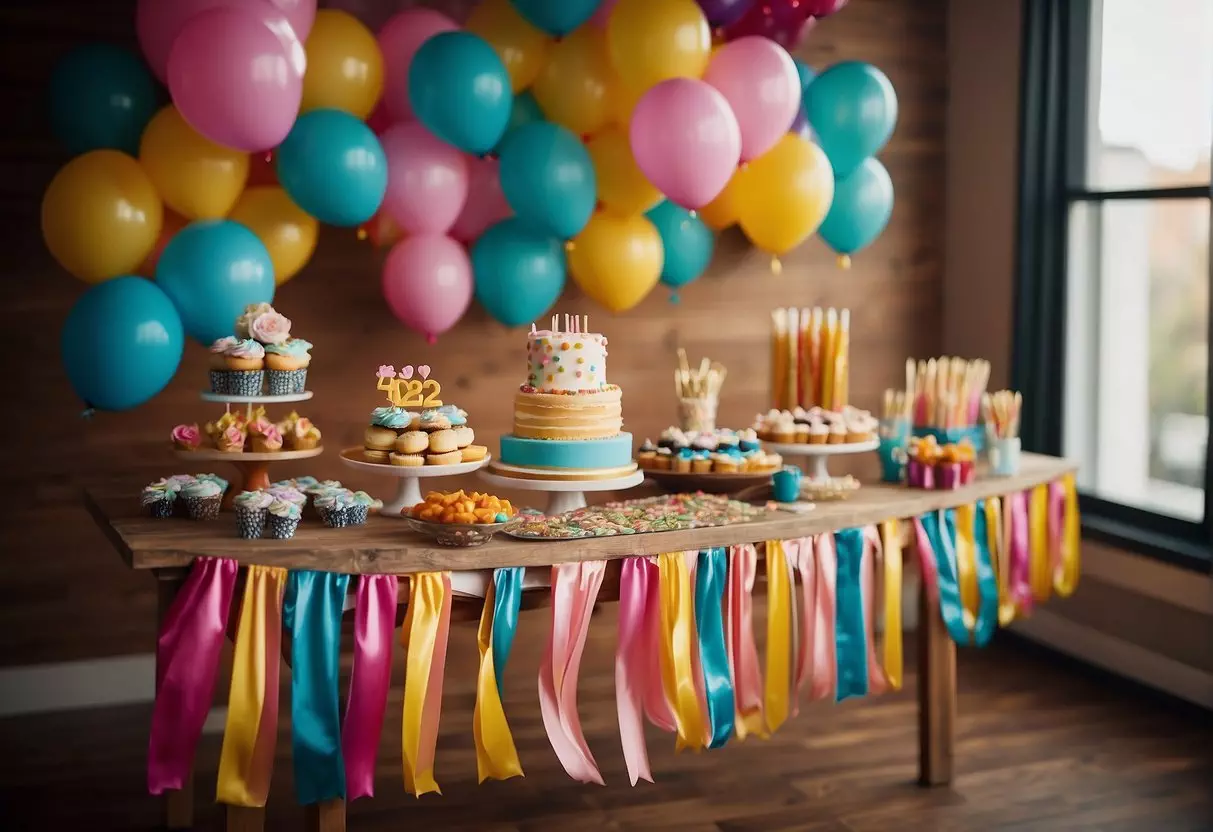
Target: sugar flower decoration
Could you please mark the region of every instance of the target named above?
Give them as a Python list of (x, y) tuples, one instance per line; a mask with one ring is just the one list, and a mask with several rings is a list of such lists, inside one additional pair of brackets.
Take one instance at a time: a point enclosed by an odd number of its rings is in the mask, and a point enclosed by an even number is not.
[(382, 365), (378, 368), (377, 377), (380, 378), (391, 378), (395, 376), (396, 372), (394, 366), (390, 365)]

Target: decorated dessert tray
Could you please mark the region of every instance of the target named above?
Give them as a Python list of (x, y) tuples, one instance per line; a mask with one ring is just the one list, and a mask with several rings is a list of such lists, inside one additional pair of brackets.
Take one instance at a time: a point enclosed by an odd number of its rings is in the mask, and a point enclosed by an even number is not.
[(716, 494), (734, 494), (744, 489), (769, 481), (773, 471), (763, 471), (720, 473), (676, 472), (678, 471), (649, 469), (644, 471), (645, 477), (666, 490), (681, 492), (692, 492), (699, 491)]
[(662, 532), (745, 523), (767, 515), (767, 509), (717, 495), (700, 494), (676, 494), (618, 502), (578, 509), (558, 516), (524, 515), (503, 533), (518, 538), (536, 540), (558, 540)]

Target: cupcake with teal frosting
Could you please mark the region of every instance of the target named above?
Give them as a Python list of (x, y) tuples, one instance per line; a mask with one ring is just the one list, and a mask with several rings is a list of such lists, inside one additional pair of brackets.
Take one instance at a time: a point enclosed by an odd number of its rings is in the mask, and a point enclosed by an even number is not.
[(210, 479), (196, 479), (182, 487), (181, 496), (185, 503), (188, 516), (195, 520), (209, 520), (217, 518), (220, 512), (222, 497), (224, 489), (217, 483)]
[(298, 504), (280, 498), (272, 498), (267, 510), (267, 528), (268, 536), (273, 539), (288, 539), (294, 536), (302, 517), (302, 510)]
[(213, 482), (220, 487), (221, 491), (225, 493), (229, 486), (229, 482), (225, 479), (213, 473), (202, 473), (194, 475), (193, 479)]
[(370, 511), (382, 508), (382, 501), (375, 499), (365, 491), (355, 491), (352, 495), (354, 505), (349, 509), (351, 525), (361, 525), (367, 521)]
[(145, 487), (141, 494), (141, 504), (143, 511), (152, 517), (159, 519), (172, 518), (178, 495), (178, 485), (168, 480), (161, 479)]
[[(359, 513), (356, 508), (356, 501), (353, 492), (347, 489), (340, 489), (325, 492), (315, 498), (314, 503), (317, 511), (326, 525), (335, 528), (341, 528), (356, 524), (356, 519)], [(367, 510), (364, 506), (361, 513), (365, 522)]]
[(286, 485), (274, 484), (268, 489), (268, 493), (274, 497), (294, 503), (302, 508), (307, 503), (307, 496), (297, 488), (292, 485)]
[(238, 525), (238, 535), (245, 539), (256, 539), (261, 536), (266, 526), (269, 508), (275, 498), (269, 492), (261, 491), (245, 491), (235, 497), (233, 503)]
[(265, 344), (266, 381), (270, 395), (286, 395), (304, 392), (308, 367), (310, 363), (310, 351), (313, 345), (304, 339), (290, 338), (284, 342)]

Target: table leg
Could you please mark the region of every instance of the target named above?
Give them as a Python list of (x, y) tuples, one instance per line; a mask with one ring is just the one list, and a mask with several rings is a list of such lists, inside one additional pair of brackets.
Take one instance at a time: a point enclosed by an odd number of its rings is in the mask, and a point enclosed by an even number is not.
[(228, 806), (226, 816), (226, 832), (263, 832), (265, 825), (265, 812), (264, 808)]
[[(182, 789), (167, 792), (164, 796), (164, 817), (165, 827), (170, 830), (189, 829), (193, 827), (194, 779), (192, 769)], [(174, 599), (186, 580), (188, 569), (166, 569), (156, 571), (158, 591), (158, 618), (157, 635), (167, 615)]]
[(919, 781), (922, 786), (947, 785), (952, 781), (956, 707), (956, 663), (955, 644), (950, 638), (937, 608), (929, 599), (925, 587), (920, 590), (918, 627)]
[(345, 801), (341, 799), (334, 799), (315, 804), (311, 804), (305, 807), (305, 828), (310, 832), (346, 832), (346, 810)]

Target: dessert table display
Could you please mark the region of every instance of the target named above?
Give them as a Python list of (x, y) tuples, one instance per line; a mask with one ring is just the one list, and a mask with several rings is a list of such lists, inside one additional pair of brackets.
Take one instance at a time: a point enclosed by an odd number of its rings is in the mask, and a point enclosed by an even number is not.
[[(557, 540), (521, 540), (502, 533), (476, 548), (447, 548), (382, 517), (343, 530), (305, 522), (289, 540), (237, 539), (220, 524), (152, 517), (141, 511), (134, 489), (89, 490), (88, 508), (129, 567), (153, 572), (161, 587), (158, 688), (151, 729), (148, 790), (165, 798), (170, 829), (190, 826), (193, 796), (193, 752), (214, 695), (225, 632), (235, 632), (235, 655), (216, 797), (229, 806), (229, 828), (261, 828), (269, 792), (279, 692), (279, 653), (288, 638), (295, 667), (290, 679), (296, 798), (309, 808), (314, 829), (344, 829), (345, 801), (371, 796), (392, 654), (368, 645), (392, 644), (397, 602), (405, 603), (404, 788), (417, 795), (436, 790), (434, 759), (454, 583), (484, 587), (477, 706), (473, 730), (480, 778), (504, 779), (522, 774), (495, 679), (509, 655), (523, 584), (550, 584), (552, 632), (538, 675), (545, 729), (563, 768), (579, 782), (601, 783), (601, 773), (580, 729), (575, 702), (576, 673), (594, 602), (620, 599), (617, 698), (623, 752), (631, 781), (652, 780), (642, 728), (645, 718), (675, 735), (678, 748), (719, 748), (747, 735), (767, 736), (795, 714), (800, 699), (841, 701), (902, 686), (901, 587), (903, 568), (916, 566), (922, 577), (919, 637), (920, 776), (924, 785), (950, 782), (956, 709), (954, 645), (984, 645), (995, 631), (1053, 595), (1073, 592), (1078, 578), (1078, 517), (1072, 463), (1025, 453), (1016, 476), (985, 478), (944, 492), (870, 483), (849, 498), (801, 515), (757, 507), (736, 523)], [(337, 634), (346, 608), (354, 610), (355, 649), (349, 691), (339, 691)], [(752, 633), (753, 591), (766, 587), (768, 644), (761, 660)], [(659, 664), (670, 671), (659, 678), (649, 672)]]

